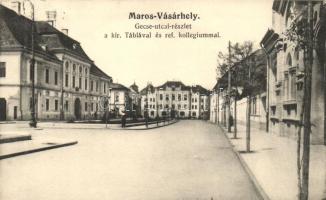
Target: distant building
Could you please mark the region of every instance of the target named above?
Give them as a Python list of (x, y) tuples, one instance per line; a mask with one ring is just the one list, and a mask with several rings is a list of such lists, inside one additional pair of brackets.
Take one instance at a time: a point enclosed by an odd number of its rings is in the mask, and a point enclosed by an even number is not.
[(132, 111), (130, 115), (134, 117), (140, 116), (141, 114), (141, 97), (138, 86), (134, 83), (129, 87), (130, 91), (129, 95), (130, 103), (130, 111)]
[(155, 87), (149, 83), (140, 93), (142, 97), (141, 100), (141, 108), (143, 117), (148, 110), (149, 117), (153, 118), (158, 117), (170, 116), (173, 118), (193, 118), (208, 119), (209, 113), (209, 91), (202, 87), (198, 85), (194, 86), (185, 86), (182, 82), (178, 81), (168, 81), (161, 86)]
[[(267, 88), (269, 119), (269, 126), (270, 132), (279, 135), (293, 138), (297, 137), (300, 121), (300, 116), (302, 109), (304, 90), (304, 78), (305, 74), (304, 63), (304, 51), (299, 49), (293, 41), (288, 40), (285, 34), (289, 28), (297, 20), (301, 19), (292, 17), (292, 11), (295, 10), (300, 14), (304, 13), (305, 8), (307, 8), (307, 1), (274, 0), (273, 5), (273, 20), (272, 29), (268, 30), (261, 41), (261, 45), (268, 56), (268, 69), (267, 74), (268, 88)], [(325, 48), (326, 26), (326, 9), (325, 1), (313, 1), (313, 28), (315, 44), (313, 56), (311, 102), (311, 117), (312, 129), (311, 140), (312, 144), (326, 144), (325, 113), (326, 92), (325, 81), (325, 60), (326, 54)]]
[(131, 107), (131, 103), (129, 97), (130, 89), (125, 86), (121, 84), (115, 83), (110, 83), (109, 86), (110, 93), (109, 102), (109, 109), (111, 114), (115, 117), (120, 117), (120, 116), (125, 114), (129, 111)]
[[(79, 42), (58, 30), (46, 22), (37, 21), (34, 23), (29, 19), (1, 5), (0, 6), (0, 111), (0, 120), (27, 120), (31, 118), (32, 98), (31, 79), (33, 74), (30, 66), (30, 62), (32, 58), (32, 47), (34, 46), (35, 58), (36, 62), (35, 67), (35, 106), (37, 119), (78, 119), (92, 119), (99, 118), (105, 111), (102, 107), (103, 98), (106, 98), (109, 94), (108, 85), (112, 82), (112, 78), (99, 69), (83, 50)], [(34, 43), (32, 46), (32, 26), (35, 26), (34, 39)]]

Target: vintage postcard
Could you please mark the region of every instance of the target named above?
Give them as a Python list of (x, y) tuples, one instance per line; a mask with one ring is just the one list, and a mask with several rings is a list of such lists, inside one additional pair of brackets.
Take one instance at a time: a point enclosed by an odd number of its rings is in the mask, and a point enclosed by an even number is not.
[(0, 0), (0, 200), (241, 200), (308, 200), (326, 200), (326, 4), (323, 0), (130, 0)]

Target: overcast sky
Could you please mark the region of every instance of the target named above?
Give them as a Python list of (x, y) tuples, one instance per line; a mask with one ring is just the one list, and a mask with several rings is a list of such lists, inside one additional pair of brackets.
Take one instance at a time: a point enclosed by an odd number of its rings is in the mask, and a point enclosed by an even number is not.
[[(217, 52), (226, 51), (228, 40), (232, 42), (242, 42), (249, 39), (255, 42), (257, 48), (264, 34), (271, 25), (272, 17), (272, 0), (200, 0), (196, 1), (184, 0), (179, 1), (165, 0), (148, 1), (124, 0), (42, 0), (32, 0), (35, 4), (37, 20), (45, 20), (45, 10), (57, 10), (58, 29), (68, 28), (70, 36), (79, 41), (86, 52), (97, 65), (117, 82), (129, 86), (135, 81), (142, 89), (148, 81), (158, 86), (168, 80), (179, 80), (189, 85), (199, 84), (211, 90), (216, 81)], [(191, 23), (193, 28), (190, 32), (211, 33), (220, 32), (221, 38), (215, 39), (182, 39), (178, 38), (172, 39), (128, 39), (124, 38), (118, 39), (104, 38), (104, 34), (115, 32), (137, 31), (133, 26), (138, 22), (142, 24), (185, 23)], [(142, 14), (161, 12), (174, 12), (195, 13), (199, 15), (200, 19), (196, 21), (186, 20), (128, 20), (129, 12), (144, 13)], [(170, 30), (162, 30), (161, 33), (166, 33)], [(2, 0), (3, 3), (10, 0)]]

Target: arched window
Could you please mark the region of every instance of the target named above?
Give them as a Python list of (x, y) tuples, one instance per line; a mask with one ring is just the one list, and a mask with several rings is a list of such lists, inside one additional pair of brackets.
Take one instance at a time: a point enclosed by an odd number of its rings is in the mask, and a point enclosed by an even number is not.
[(68, 72), (69, 68), (69, 62), (67, 60), (65, 63), (65, 68)]
[(289, 68), (292, 67), (292, 59), (291, 54), (288, 54), (287, 57), (286, 63)]
[(76, 69), (76, 64), (73, 64), (73, 70), (75, 73)]

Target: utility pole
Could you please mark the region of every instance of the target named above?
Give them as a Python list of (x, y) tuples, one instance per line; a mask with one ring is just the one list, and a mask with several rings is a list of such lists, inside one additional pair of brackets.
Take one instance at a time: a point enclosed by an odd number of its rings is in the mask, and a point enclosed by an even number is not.
[(250, 151), (250, 122), (251, 106), (251, 89), (252, 91), (251, 82), (251, 68), (252, 62), (251, 64), (251, 59), (249, 56), (249, 67), (248, 72), (249, 92), (247, 100), (247, 110), (246, 130), (246, 152), (249, 153)]
[(228, 131), (230, 134), (231, 130), (230, 118), (231, 116), (231, 43), (229, 40), (228, 49), (229, 54), (228, 57), (229, 66), (228, 75), (228, 96), (227, 100), (228, 106), (228, 112), (227, 119)]
[(220, 89), (218, 85), (217, 96), (217, 123), (219, 124), (220, 123), (219, 118), (219, 112), (220, 110), (219, 105), (219, 101)]
[(234, 139), (238, 138), (237, 137), (237, 76), (236, 72), (237, 73), (235, 69), (235, 85), (234, 100)]
[(300, 193), (300, 200), (308, 200), (309, 192), (309, 173), (310, 151), (310, 144), (311, 122), (311, 85), (313, 58), (313, 23), (312, 19), (313, 9), (312, 1), (310, 0), (308, 2), (308, 24), (306, 37), (307, 41), (307, 60), (305, 63), (305, 73), (304, 96), (305, 94), (304, 103), (304, 126), (303, 141), (302, 164), (302, 193)]

